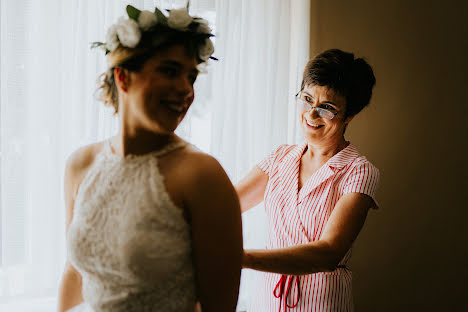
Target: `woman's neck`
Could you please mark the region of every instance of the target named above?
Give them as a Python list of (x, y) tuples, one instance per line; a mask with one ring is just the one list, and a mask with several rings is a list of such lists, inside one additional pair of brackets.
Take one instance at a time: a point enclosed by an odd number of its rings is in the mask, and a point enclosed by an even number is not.
[(173, 132), (164, 131), (161, 129), (149, 129), (140, 123), (137, 118), (132, 118), (133, 117), (129, 112), (125, 112), (125, 107), (121, 106), (122, 110), (119, 112), (120, 126), (117, 135), (111, 138), (111, 145), (115, 153), (121, 156), (125, 156), (130, 154), (137, 155), (141, 155), (158, 150), (170, 143), (181, 139)]
[(342, 136), (339, 140), (331, 142), (307, 142), (307, 148), (304, 153), (312, 160), (320, 162), (326, 161), (332, 157), (346, 147), (349, 143)]
[(176, 134), (172, 132), (167, 133), (152, 131), (139, 127), (133, 127), (121, 122), (118, 134), (111, 138), (111, 145), (115, 154), (122, 156), (126, 156), (130, 154), (137, 155), (141, 155), (158, 150), (170, 143), (181, 139)]
[(141, 155), (149, 153), (160, 149), (170, 143), (178, 140), (178, 136), (173, 133), (169, 134), (158, 134), (156, 133), (139, 131), (130, 136), (126, 134), (124, 130), (120, 130), (117, 135), (111, 138), (111, 145), (114, 151), (113, 152), (121, 156), (126, 156), (130, 154), (135, 155)]

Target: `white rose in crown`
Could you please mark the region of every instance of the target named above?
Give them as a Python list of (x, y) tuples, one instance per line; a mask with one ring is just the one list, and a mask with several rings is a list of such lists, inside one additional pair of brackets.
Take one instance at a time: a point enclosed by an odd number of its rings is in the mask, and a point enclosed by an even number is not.
[[(168, 18), (156, 7), (154, 13), (146, 10), (141, 11), (130, 5), (128, 5), (126, 10), (129, 18), (120, 17), (117, 22), (108, 29), (106, 36), (106, 42), (92, 42), (91, 48), (99, 48), (108, 53), (117, 49), (119, 45), (129, 48), (136, 48), (140, 42), (143, 33), (147, 32), (153, 36), (159, 36), (159, 33), (151, 32), (152, 28), (159, 23), (166, 25), (171, 28), (183, 32), (190, 31), (191, 35), (206, 37), (212, 37), (211, 30), (207, 21), (198, 17), (192, 18), (188, 13), (188, 8), (175, 9), (170, 10)], [(206, 38), (203, 45), (199, 49), (198, 54), (201, 60), (205, 62), (210, 58), (218, 60), (212, 56), (214, 49), (212, 41), (208, 38)], [(193, 23), (192, 28), (188, 28)]]
[(188, 14), (188, 12), (187, 8), (183, 8), (181, 9), (176, 9), (172, 10), (169, 12), (168, 23), (169, 27), (180, 30), (184, 30), (185, 29), (189, 26), (192, 21), (192, 17)]
[(117, 34), (117, 26), (115, 25), (113, 25), (108, 29), (106, 37), (106, 42), (105, 46), (108, 50), (112, 51), (116, 49), (117, 48), (119, 44), (119, 40)]
[(127, 19), (120, 17), (116, 25), (117, 35), (119, 40), (122, 45), (126, 47), (133, 48), (137, 46), (139, 42), (141, 37), (141, 33), (137, 22), (132, 19)]
[(157, 18), (155, 14), (149, 11), (145, 10), (143, 11), (141, 11), (138, 17), (138, 24), (142, 30), (146, 31), (147, 30), (148, 30), (155, 25), (156, 25), (157, 21)]
[(206, 34), (211, 34), (211, 30), (209, 26), (207, 21), (205, 20), (200, 20), (199, 22), (198, 20), (198, 25), (196, 31), (196, 32)]
[(207, 61), (214, 51), (214, 47), (212, 41), (208, 38), (205, 39), (205, 44), (200, 48), (199, 52), (199, 56), (203, 61)]

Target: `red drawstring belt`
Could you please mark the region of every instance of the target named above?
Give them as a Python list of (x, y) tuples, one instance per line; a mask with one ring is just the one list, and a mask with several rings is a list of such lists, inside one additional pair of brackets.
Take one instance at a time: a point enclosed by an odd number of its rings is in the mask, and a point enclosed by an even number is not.
[[(286, 312), (288, 308), (293, 308), (297, 306), (300, 298), (300, 293), (299, 276), (295, 276), (281, 275), (280, 279), (276, 285), (273, 291), (273, 294), (275, 297), (280, 299), (279, 312), (281, 312), (282, 303), (283, 295), (284, 295), (285, 310)], [(295, 302), (294, 304), (290, 306), (287, 301), (287, 299), (290, 293), (292, 287), (294, 277), (296, 279), (297, 291), (297, 297)], [(286, 285), (286, 292), (284, 294), (285, 288)]]

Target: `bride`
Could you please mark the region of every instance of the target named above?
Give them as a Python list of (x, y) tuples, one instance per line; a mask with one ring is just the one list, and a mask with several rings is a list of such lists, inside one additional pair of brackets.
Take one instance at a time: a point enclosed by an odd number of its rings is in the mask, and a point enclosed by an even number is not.
[(242, 235), (239, 203), (234, 189), (225, 172), (214, 158), (201, 152), (174, 134), (194, 99), (194, 85), (198, 72), (198, 65), (206, 62), (213, 54), (212, 35), (206, 21), (189, 15), (187, 9), (171, 10), (167, 16), (156, 8), (154, 13), (127, 6), (128, 18), (122, 18), (109, 29), (105, 43), (93, 43), (106, 52), (109, 68), (101, 77), (100, 98), (104, 103), (113, 106), (120, 119), (120, 129), (114, 137), (79, 149), (70, 156), (66, 166), (65, 185), (67, 244), (68, 259), (60, 285), (58, 311), (194, 311), (198, 301), (204, 311), (235, 311), (237, 301), (242, 255)]

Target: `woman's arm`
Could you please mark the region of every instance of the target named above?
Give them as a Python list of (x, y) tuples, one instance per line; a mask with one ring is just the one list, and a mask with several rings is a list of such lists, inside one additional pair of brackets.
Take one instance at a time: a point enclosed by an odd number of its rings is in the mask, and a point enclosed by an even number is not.
[(244, 267), (262, 271), (293, 275), (302, 275), (335, 270), (339, 263), (347, 252), (358, 235), (365, 221), (369, 209), (374, 205), (374, 201), (370, 196), (358, 193), (344, 194), (337, 203), (325, 227), (321, 238), (317, 241), (302, 245), (299, 245), (287, 248), (272, 250), (246, 250), (244, 256)]
[(83, 298), (81, 292), (82, 280), (81, 276), (71, 264), (67, 261), (64, 272), (62, 278), (59, 290), (58, 311), (61, 312), (66, 311), (71, 308), (83, 302)]
[(263, 200), (265, 190), (269, 179), (267, 174), (266, 174), (256, 165), (236, 186), (236, 191), (240, 201), (241, 211), (242, 213), (252, 208), (258, 204)]
[[(72, 220), (75, 197), (79, 186), (86, 173), (93, 161), (97, 144), (95, 144), (80, 149), (71, 155), (67, 162), (65, 170), (64, 187), (66, 214), (66, 231), (67, 233)], [(81, 292), (82, 286), (82, 280), (81, 276), (71, 263), (67, 261), (65, 267), (59, 289), (58, 306), (58, 312), (66, 311), (84, 301)]]
[(191, 177), (184, 196), (191, 218), (193, 255), (197, 279), (197, 288), (198, 296), (203, 312), (218, 311), (235, 311), (237, 302), (243, 254), (241, 220), (239, 202), (233, 186), (223, 169), (215, 159), (207, 155), (197, 155), (193, 166), (186, 165), (192, 171), (187, 175)]

